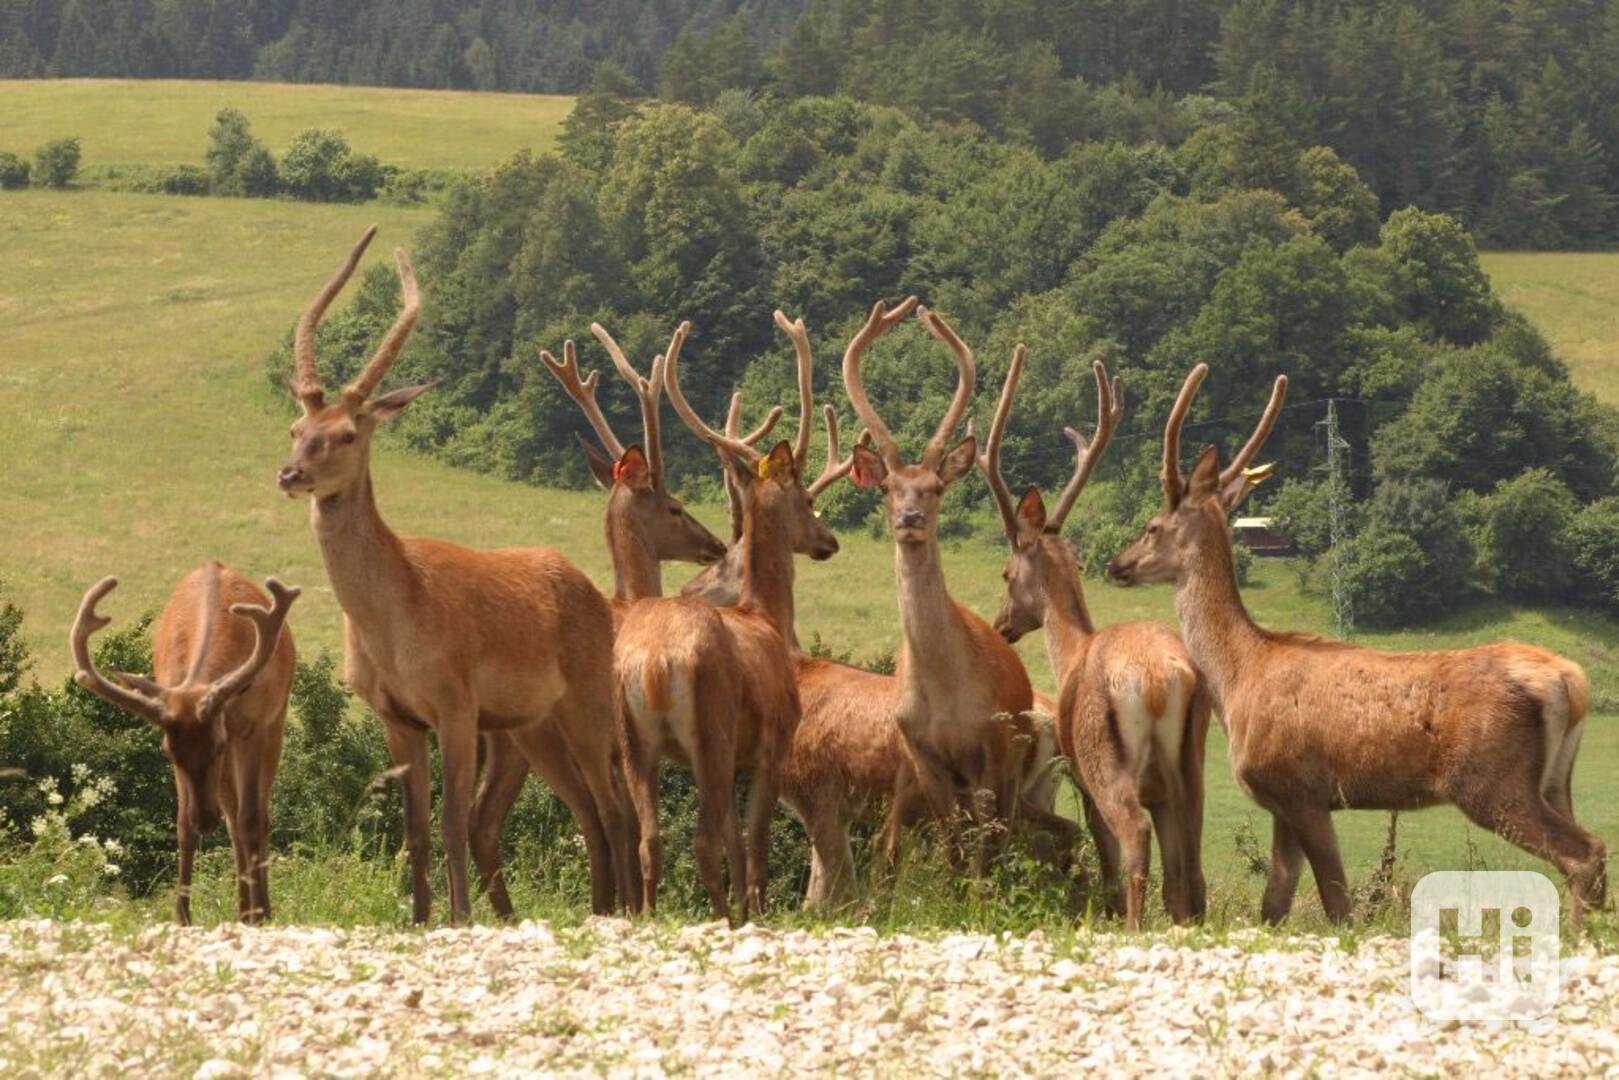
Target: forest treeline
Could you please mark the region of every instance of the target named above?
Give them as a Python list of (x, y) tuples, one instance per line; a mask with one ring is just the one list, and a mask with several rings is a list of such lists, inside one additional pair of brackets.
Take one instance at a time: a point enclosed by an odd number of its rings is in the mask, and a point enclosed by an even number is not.
[[(955, 323), (980, 357), (977, 416), (987, 420), (1015, 343), (1028, 344), (1028, 372), (1003, 453), (1012, 483), (1060, 484), (1072, 464), (1062, 427), (1095, 422), (1090, 362), (1102, 358), (1126, 381), (1127, 420), (1076, 517), (1089, 559), (1113, 555), (1156, 506), (1158, 433), (1181, 378), (1200, 359), (1213, 367), (1187, 438), (1207, 442), (1246, 432), (1278, 370), (1291, 376), (1290, 406), (1272, 443), (1282, 479), (1266, 492), (1306, 555), (1350, 560), (1368, 625), (1431, 617), (1479, 590), (1521, 599), (1581, 598), (1619, 606), (1619, 420), (1577, 389), (1536, 330), (1495, 298), (1468, 233), (1456, 218), (1407, 207), (1380, 221), (1374, 193), (1331, 148), (1274, 149), (1272, 187), (1253, 175), (1241, 116), (1207, 124), (1192, 100), (1168, 107), (1166, 122), (1204, 125), (1181, 145), (1113, 139), (1076, 142), (1057, 156), (990, 137), (982, 127), (930, 125), (903, 108), (808, 96), (780, 105), (731, 89), (705, 107), (634, 99), (605, 88), (583, 96), (564, 127), (559, 156), (522, 155), (451, 190), (443, 211), (411, 245), (427, 299), (423, 320), (396, 372), (399, 380), (437, 383), (397, 424), (409, 444), (454, 463), (534, 484), (588, 483), (572, 433), (585, 430), (577, 409), (540, 365), (539, 352), (575, 338), (585, 367), (606, 370), (601, 394), (624, 432), (637, 431), (635, 405), (588, 329), (599, 320), (645, 365), (684, 318), (696, 326), (681, 363), (688, 397), (717, 422), (734, 385), (745, 389), (751, 420), (777, 402), (794, 411), (792, 350), (769, 318), (773, 307), (808, 321), (824, 396), (849, 414), (836, 378), (842, 347), (876, 298), (918, 293)], [(947, 406), (956, 369), (917, 325), (896, 329), (867, 360), (867, 378), (901, 440), (919, 445)], [(322, 325), (321, 352), (329, 385), (350, 378), (398, 309), (393, 271), (380, 265), (366, 275), (355, 304)], [(1335, 398), (1351, 448), (1354, 540), (1334, 544), (1323, 518), (1335, 491), (1321, 474), (1327, 400)], [(689, 491), (715, 483), (713, 455), (675, 426), (667, 438), (670, 474)], [(944, 508), (946, 534), (986, 528), (982, 485), (957, 485)], [(841, 484), (822, 497), (826, 514), (844, 527), (874, 520), (875, 496)], [(277, 388), (290, 370), (290, 339), (268, 364)]]
[(1591, 248), (1619, 240), (1619, 109), (1619, 4), (1611, 0), (1380, 0), (1369, 3), (1278, 0), (686, 0), (586, 4), (539, 0), (65, 0), (0, 0), (0, 75), (200, 77), (571, 92), (616, 79), (644, 93), (704, 106), (729, 89), (781, 99), (836, 94), (901, 107), (925, 123), (970, 124), (1056, 159), (1074, 142), (1097, 138), (1152, 139), (1176, 147), (1225, 111), (1246, 117), (1254, 144), (1239, 147), (1255, 180), (1276, 182), (1298, 148), (1328, 145), (1366, 178), (1384, 215), (1408, 205), (1459, 215), (1483, 242), (1495, 246)]

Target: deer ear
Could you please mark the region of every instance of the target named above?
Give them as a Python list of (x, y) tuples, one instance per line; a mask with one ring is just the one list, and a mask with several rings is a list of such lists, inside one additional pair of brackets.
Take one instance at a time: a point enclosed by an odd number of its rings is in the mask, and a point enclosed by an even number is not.
[(651, 487), (651, 474), (649, 462), (640, 446), (631, 445), (612, 469), (612, 479), (633, 490), (645, 490)]
[(976, 464), (976, 438), (969, 434), (945, 457), (938, 470), (939, 478), (946, 486), (973, 470)]
[(1220, 464), (1218, 448), (1211, 445), (1202, 452), (1197, 461), (1187, 487), (1186, 499), (1198, 503), (1220, 494), (1220, 484), (1219, 480)]
[(432, 387), (433, 383), (425, 383), (414, 386), (398, 389), (372, 399), (366, 403), (365, 410), (375, 421), (382, 423), (392, 419), (414, 400)]
[(857, 443), (853, 450), (854, 463), (850, 475), (852, 482), (858, 487), (864, 488), (879, 487), (887, 477), (887, 469), (880, 455), (868, 445)]
[(576, 433), (576, 437), (592, 477), (601, 488), (610, 489), (613, 482), (614, 462), (594, 448), (588, 441)]
[(1226, 484), (1220, 495), (1222, 504), (1228, 513), (1234, 511), (1258, 485), (1270, 477), (1274, 469), (1274, 462), (1260, 466), (1242, 470)]
[(1043, 533), (1047, 519), (1046, 508), (1041, 495), (1037, 487), (1029, 486), (1019, 502), (1016, 511), (1019, 533), (1019, 541), (1023, 542), (1037, 537)]
[(791, 446), (783, 439), (772, 450), (768, 456), (761, 461), (760, 474), (762, 478), (774, 479), (783, 484), (790, 484), (796, 472), (796, 464)]

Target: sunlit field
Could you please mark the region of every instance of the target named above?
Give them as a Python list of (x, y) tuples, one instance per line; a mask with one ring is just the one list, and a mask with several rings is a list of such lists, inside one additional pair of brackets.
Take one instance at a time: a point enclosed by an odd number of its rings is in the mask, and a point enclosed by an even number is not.
[(1619, 402), (1619, 253), (1569, 252), (1485, 252), (1481, 259), (1503, 301), (1530, 318), (1569, 367), (1576, 383), (1610, 405)]

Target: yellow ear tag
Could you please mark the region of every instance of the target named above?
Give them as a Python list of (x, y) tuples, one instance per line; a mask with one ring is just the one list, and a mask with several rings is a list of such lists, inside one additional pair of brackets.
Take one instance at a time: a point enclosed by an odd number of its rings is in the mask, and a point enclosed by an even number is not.
[(762, 480), (768, 480), (771, 472), (771, 460), (768, 456), (760, 459), (757, 466), (757, 475)]
[(1275, 462), (1243, 469), (1243, 474), (1246, 486), (1246, 491), (1251, 491), (1272, 476), (1275, 466)]

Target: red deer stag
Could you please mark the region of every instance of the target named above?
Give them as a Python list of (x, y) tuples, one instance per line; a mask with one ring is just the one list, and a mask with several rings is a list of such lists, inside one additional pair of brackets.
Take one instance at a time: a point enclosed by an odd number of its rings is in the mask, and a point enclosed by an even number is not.
[(1143, 535), (1110, 563), (1107, 576), (1121, 585), (1173, 581), (1184, 638), (1211, 690), (1229, 736), (1231, 767), (1238, 784), (1273, 817), (1272, 860), (1261, 909), (1265, 921), (1278, 922), (1290, 911), (1303, 860), (1308, 857), (1326, 913), (1336, 922), (1349, 918), (1352, 904), (1330, 814), (1337, 809), (1408, 810), (1449, 803), (1474, 822), (1557, 866), (1567, 878), (1577, 920), (1584, 908), (1605, 901), (1605, 845), (1573, 820), (1570, 778), (1589, 703), (1588, 683), (1581, 667), (1541, 648), (1510, 642), (1450, 651), (1390, 653), (1310, 636), (1269, 631), (1253, 623), (1242, 602), (1233, 568), (1227, 518), (1268, 470), (1247, 468), (1275, 425), (1285, 397), (1287, 378), (1280, 375), (1258, 427), (1231, 463), (1222, 469), (1217, 447), (1206, 448), (1186, 481), (1179, 469), (1179, 432), (1208, 367), (1200, 364), (1189, 374), (1166, 424), (1162, 464), (1164, 506)]
[[(781, 763), (799, 719), (799, 700), (784, 632), (770, 613), (790, 610), (793, 580), (792, 551), (806, 545), (818, 559), (837, 553), (837, 539), (815, 518), (791, 448), (782, 441), (767, 455), (706, 425), (689, 404), (679, 386), (679, 355), (690, 325), (682, 323), (670, 345), (664, 367), (670, 401), (687, 426), (724, 456), (743, 509), (741, 596), (736, 607), (717, 608), (692, 597), (642, 600), (629, 608), (621, 624), (614, 652), (631, 795), (641, 830), (641, 865), (645, 908), (650, 911), (655, 903), (661, 860), (657, 799), (658, 760), (666, 752), (692, 766), (700, 793), (695, 850), (704, 884), (717, 917), (730, 915), (721, 863), (728, 864), (739, 918), (763, 908), (769, 819), (775, 805)], [(733, 805), (735, 774), (742, 769), (753, 774), (746, 854)], [(799, 531), (814, 539), (797, 540)]]
[[(996, 736), (994, 717), (1026, 713), (1034, 703), (1030, 681), (1015, 651), (985, 621), (950, 598), (943, 575), (937, 533), (940, 498), (947, 487), (974, 468), (977, 444), (971, 434), (947, 451), (947, 444), (969, 405), (976, 375), (972, 351), (940, 317), (922, 307), (916, 311), (931, 335), (951, 348), (959, 370), (955, 397), (916, 465), (905, 464), (896, 441), (867, 396), (859, 371), (863, 352), (895, 322), (880, 301), (845, 350), (843, 376), (851, 404), (876, 446), (855, 446), (854, 483), (881, 489), (895, 549), (903, 643), (897, 670), (898, 690), (892, 711), (916, 772), (916, 782), (932, 816), (948, 824), (953, 818), (960, 791), (1003, 790), (995, 748), (1005, 741)], [(1003, 818), (1016, 808), (1002, 805), (995, 810)], [(975, 816), (982, 817), (976, 794), (972, 800)], [(901, 304), (900, 313), (915, 304), (914, 297)]]
[(1049, 518), (1041, 491), (1031, 485), (1015, 504), (1001, 470), (999, 451), (1024, 364), (1024, 346), (1016, 347), (980, 464), (993, 495), (1012, 551), (1003, 573), (1008, 595), (994, 625), (1010, 643), (1043, 625), (1051, 666), (1060, 684), (1057, 737), (1086, 796), (1085, 805), (1111, 897), (1118, 897), (1121, 856), (1124, 874), (1122, 913), (1128, 929), (1139, 929), (1145, 901), (1152, 832), (1156, 830), (1161, 854), (1165, 908), (1178, 921), (1201, 917), (1207, 904), (1201, 864), (1204, 749), (1211, 705), (1188, 651), (1173, 630), (1154, 622), (1119, 623), (1098, 631), (1091, 620), (1080, 580), (1081, 564), (1076, 546), (1062, 536), (1062, 527), (1123, 416), (1122, 386), (1095, 362), (1099, 421), (1091, 441), (1070, 427), (1064, 432), (1077, 448), (1074, 471)]
[(236, 571), (209, 560), (183, 578), (164, 608), (153, 638), (153, 677), (119, 673), (107, 679), (93, 665), (88, 639), (111, 621), (96, 612), (97, 604), (118, 585), (116, 577), (105, 578), (85, 593), (70, 635), (78, 685), (156, 726), (162, 731), (162, 750), (172, 765), (177, 795), (178, 885), (174, 916), (183, 926), (191, 923), (190, 894), (194, 857), (199, 837), (216, 829), (223, 814), (232, 843), (236, 869), (239, 919), (252, 924), (269, 918), (268, 862), (271, 789), (282, 751), (285, 715), (295, 667), (293, 638), (284, 621), (299, 591), (271, 578), (265, 583), (273, 601)]
[[(634, 600), (662, 595), (661, 562), (671, 559), (711, 565), (726, 554), (726, 546), (697, 520), (667, 490), (664, 479), (659, 411), (663, 389), (662, 364), (654, 364), (651, 379), (639, 376), (605, 328), (591, 327), (636, 395), (642, 415), (642, 444), (625, 447), (597, 402), (599, 371), (581, 379), (574, 342), (565, 341), (561, 363), (544, 350), (540, 360), (584, 414), (598, 440), (599, 451), (581, 436), (580, 445), (595, 480), (608, 494), (605, 529), (614, 575), (613, 615), (616, 621)], [(504, 823), (528, 775), (527, 765), (500, 733), (483, 734), (483, 772), (473, 810), (471, 848), (483, 886), (498, 916), (509, 919), (515, 914), (500, 870), (499, 845)], [(781, 412), (778, 407), (761, 429), (747, 438), (762, 439)], [(639, 895), (621, 898), (635, 903)]]
[(591, 867), (593, 910), (606, 911), (632, 888), (632, 834), (614, 764), (611, 658), (613, 628), (609, 603), (587, 578), (558, 553), (536, 547), (481, 552), (432, 539), (397, 536), (378, 511), (369, 466), (370, 442), (378, 425), (398, 414), (429, 387), (422, 384), (373, 396), (416, 323), (420, 300), (411, 266), (402, 249), (396, 255), (404, 299), (403, 310), (369, 363), (335, 402), (327, 402), (316, 366), (314, 333), (323, 312), (351, 275), (374, 233), (372, 228), (307, 308), (296, 327), (294, 392), (304, 413), (292, 428), (292, 459), (279, 473), (278, 486), (290, 496), (310, 495), (312, 524), (333, 589), (343, 610), (347, 680), (379, 716), (404, 789), (406, 837), (411, 859), (414, 920), (424, 922), (430, 914), (430, 798), (427, 733), (436, 732), (443, 764), (442, 830), (449, 873), (451, 917), (459, 923), (471, 915), (466, 865), (479, 731), (503, 731), (572, 811), (583, 832)]

